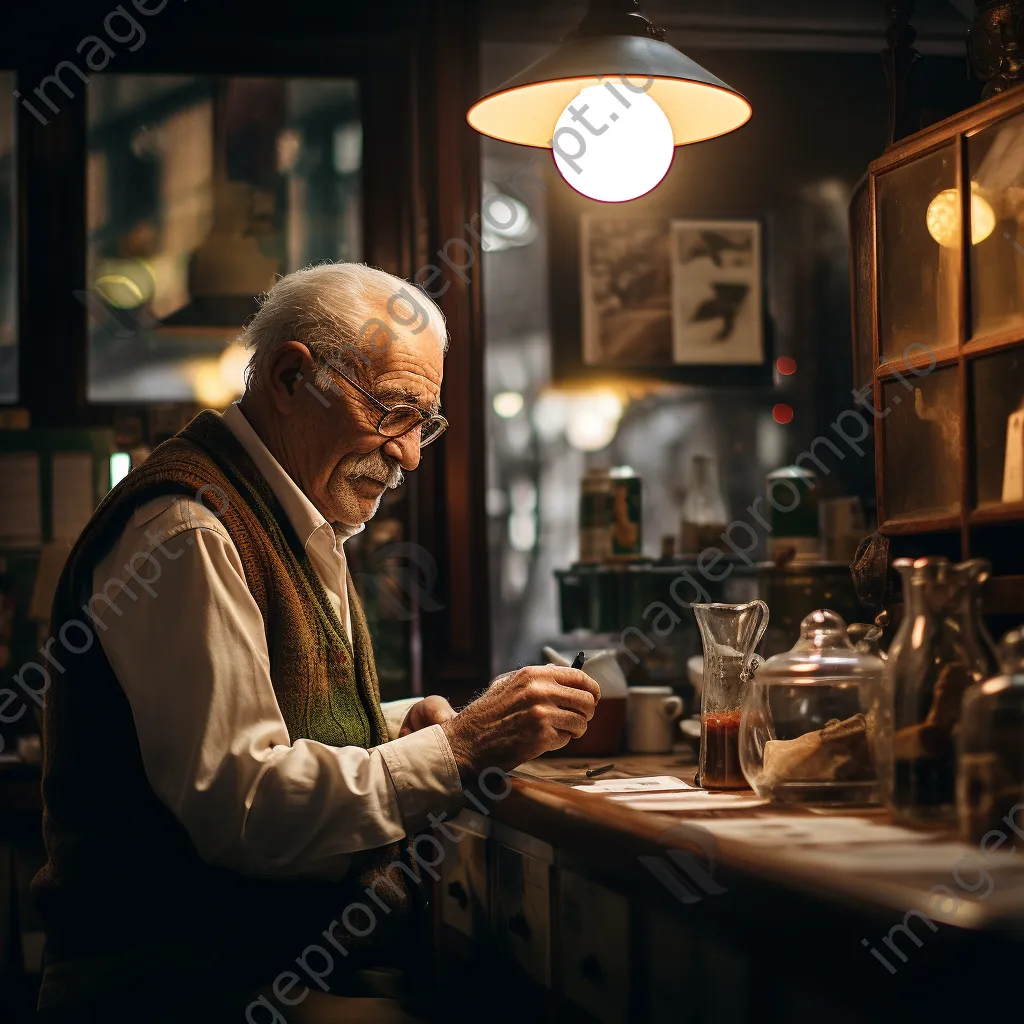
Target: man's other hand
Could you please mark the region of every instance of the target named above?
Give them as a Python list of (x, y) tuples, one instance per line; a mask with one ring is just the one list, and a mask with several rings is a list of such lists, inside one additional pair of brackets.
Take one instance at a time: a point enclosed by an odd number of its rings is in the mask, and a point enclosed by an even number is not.
[(413, 732), (438, 724), (442, 724), (455, 717), (456, 713), (447, 700), (439, 696), (429, 696), (415, 703), (408, 712), (402, 724), (399, 734), (401, 738)]
[(488, 767), (509, 770), (547, 751), (561, 748), (572, 739), (583, 735), (600, 699), (600, 687), (594, 680), (579, 670), (549, 665), (525, 667), (494, 679), (487, 691), (460, 712), (443, 723), (464, 783), (471, 783)]

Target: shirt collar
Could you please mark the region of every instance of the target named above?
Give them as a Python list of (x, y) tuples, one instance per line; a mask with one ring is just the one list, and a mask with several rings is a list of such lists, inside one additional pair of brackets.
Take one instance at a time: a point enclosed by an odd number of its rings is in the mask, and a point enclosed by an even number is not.
[(340, 544), (364, 529), (365, 523), (352, 527), (339, 524), (332, 527), (271, 453), (248, 421), (237, 403), (232, 403), (222, 415), (223, 421), (247, 452), (279, 501), (289, 521), (299, 537), (305, 549), (316, 534), (327, 527), (326, 533)]

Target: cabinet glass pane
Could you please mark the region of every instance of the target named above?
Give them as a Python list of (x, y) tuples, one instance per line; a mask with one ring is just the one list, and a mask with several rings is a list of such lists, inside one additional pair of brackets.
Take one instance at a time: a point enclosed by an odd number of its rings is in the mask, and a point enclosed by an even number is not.
[(971, 368), (976, 461), (976, 500), (980, 507), (1000, 504), (1005, 494), (1008, 501), (1024, 501), (1024, 380), (1024, 347), (1003, 351), (971, 362)]
[(859, 184), (853, 195), (850, 208), (850, 238), (854, 293), (853, 298), (854, 381), (857, 388), (868, 387), (873, 381), (874, 368), (873, 345), (873, 311), (871, 289), (871, 277), (873, 273), (872, 233), (870, 219), (870, 196), (869, 179), (865, 177)]
[(0, 402), (15, 402), (18, 396), (17, 297), (16, 237), (15, 214), (15, 111), (13, 93), (16, 84), (14, 73), (0, 71), (0, 181)]
[(880, 350), (882, 360), (901, 359), (908, 345), (926, 345), (933, 349), (958, 344), (959, 274), (961, 232), (958, 194), (955, 187), (955, 151), (951, 144), (879, 177), (876, 183), (879, 280)]
[(888, 410), (884, 423), (885, 507), (887, 519), (908, 518), (924, 514), (956, 513), (960, 508), (960, 398), (956, 367), (947, 367), (916, 377), (908, 374), (906, 378), (909, 389), (897, 380), (883, 384), (883, 414)]
[(257, 306), (255, 297), (272, 285), (277, 276), (319, 261), (361, 259), (361, 189), (362, 139), (357, 82), (350, 80), (278, 79), (171, 76), (98, 75), (90, 83), (88, 119), (88, 290), (82, 297), (90, 313), (89, 399), (96, 401), (195, 401), (214, 406), (227, 405), (241, 389), (244, 353), (229, 344)]
[(971, 225), (972, 244), (970, 260), (973, 334), (978, 335), (1018, 328), (1024, 333), (1024, 113), (978, 132), (967, 140), (969, 167), (972, 186)]

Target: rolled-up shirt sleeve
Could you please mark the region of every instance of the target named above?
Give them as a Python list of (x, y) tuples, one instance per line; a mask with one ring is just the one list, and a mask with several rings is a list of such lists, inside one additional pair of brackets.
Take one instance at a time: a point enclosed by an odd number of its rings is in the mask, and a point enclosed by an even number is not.
[(148, 553), (149, 590), (100, 608), (95, 625), (105, 652), (131, 706), (147, 777), (157, 795), (181, 821), (204, 860), (255, 876), (341, 878), (355, 852), (386, 845), (427, 826), (430, 814), (454, 813), (462, 802), (459, 775), (447, 738), (438, 725), (367, 750), (360, 747), (334, 747), (307, 739), (291, 740), (273, 690), (263, 618), (246, 584), (238, 553), (222, 525), (205, 507), (186, 499), (159, 499), (140, 509), (114, 549), (94, 570), (94, 593), (117, 580), (131, 584), (129, 567)]

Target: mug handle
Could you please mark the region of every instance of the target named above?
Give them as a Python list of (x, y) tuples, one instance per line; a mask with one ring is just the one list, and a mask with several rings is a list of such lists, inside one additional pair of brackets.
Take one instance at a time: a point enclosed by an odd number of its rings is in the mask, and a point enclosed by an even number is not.
[(671, 721), (675, 719), (681, 715), (683, 710), (683, 701), (679, 696), (676, 695), (665, 698), (661, 705), (661, 711), (665, 718)]

